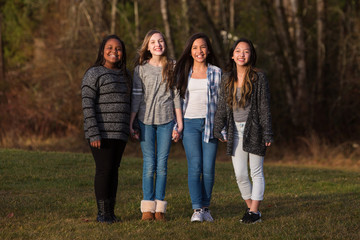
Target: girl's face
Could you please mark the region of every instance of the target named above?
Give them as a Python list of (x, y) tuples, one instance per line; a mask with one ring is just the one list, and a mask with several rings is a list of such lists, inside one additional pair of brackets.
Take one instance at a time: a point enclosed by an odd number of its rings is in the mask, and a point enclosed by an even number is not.
[(121, 43), (116, 39), (109, 39), (106, 43), (104, 49), (104, 57), (105, 61), (104, 66), (111, 69), (115, 68), (117, 62), (121, 61), (123, 53), (123, 51)]
[(238, 67), (239, 66), (245, 66), (249, 63), (251, 55), (251, 52), (249, 44), (245, 42), (239, 42), (235, 48), (233, 52), (233, 54), (232, 58)]
[(208, 47), (206, 41), (202, 38), (198, 38), (193, 42), (191, 50), (191, 55), (195, 62), (201, 63), (205, 63), (206, 61), (206, 59), (209, 53)]
[(163, 37), (160, 33), (156, 33), (151, 36), (151, 37), (148, 44), (148, 49), (153, 56), (162, 56), (165, 51), (165, 42)]

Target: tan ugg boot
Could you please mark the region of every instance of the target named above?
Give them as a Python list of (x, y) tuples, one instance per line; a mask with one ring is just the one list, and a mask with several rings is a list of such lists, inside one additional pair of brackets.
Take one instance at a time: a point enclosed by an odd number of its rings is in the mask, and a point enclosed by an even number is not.
[(166, 221), (165, 216), (166, 209), (167, 205), (167, 202), (165, 201), (155, 200), (156, 204), (155, 216), (155, 220), (160, 221)]
[(156, 202), (155, 201), (147, 200), (143, 200), (142, 199), (141, 204), (142, 220), (154, 220), (154, 215), (156, 206)]

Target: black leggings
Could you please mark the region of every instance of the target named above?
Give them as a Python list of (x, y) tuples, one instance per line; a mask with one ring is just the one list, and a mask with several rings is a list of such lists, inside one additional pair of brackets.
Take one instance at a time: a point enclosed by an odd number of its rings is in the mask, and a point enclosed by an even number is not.
[(94, 185), (95, 189), (95, 195), (97, 200), (115, 199), (117, 191), (118, 183), (118, 169), (120, 165), (121, 159), (126, 145), (126, 141), (115, 139), (101, 139), (101, 149), (95, 148), (90, 146), (96, 165), (96, 169)]

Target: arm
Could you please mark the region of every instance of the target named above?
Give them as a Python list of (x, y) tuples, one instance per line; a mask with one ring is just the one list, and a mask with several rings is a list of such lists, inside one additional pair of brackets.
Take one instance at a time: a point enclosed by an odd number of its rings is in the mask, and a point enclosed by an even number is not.
[(176, 120), (176, 126), (174, 126), (174, 129), (172, 135), (173, 140), (176, 142), (179, 140), (182, 133), (183, 127), (183, 123), (182, 110), (180, 108), (176, 108), (175, 110)]
[(225, 130), (227, 122), (227, 117), (226, 104), (227, 106), (226, 99), (226, 90), (225, 85), (227, 80), (223, 78), (220, 87), (219, 99), (217, 105), (217, 109), (215, 114), (214, 127), (214, 137), (218, 138), (221, 141), (226, 141), (226, 132)]
[(270, 146), (273, 141), (272, 122), (272, 120), (270, 108), (270, 91), (268, 81), (263, 73), (259, 73), (259, 83), (258, 97), (259, 120), (263, 130), (263, 135), (265, 142), (265, 146)]
[(176, 88), (174, 91), (174, 102), (176, 121), (172, 135), (172, 137), (176, 143), (179, 140), (183, 129), (183, 119), (181, 105), (180, 95), (178, 90)]
[(89, 69), (85, 74), (82, 81), (82, 85), (81, 89), (82, 95), (82, 104), (84, 119), (84, 127), (89, 137), (90, 143), (92, 147), (100, 148), (101, 142), (101, 136), (96, 119), (96, 115), (95, 104), (98, 92), (98, 87), (96, 83), (96, 75), (93, 69)]
[(137, 66), (134, 71), (133, 83), (132, 94), (131, 108), (130, 125), (130, 131), (131, 137), (137, 140), (139, 139), (139, 131), (136, 129), (134, 129), (136, 116), (139, 110), (141, 101), (142, 101), (143, 97), (143, 89), (142, 82), (139, 71), (139, 66)]
[(138, 140), (139, 140), (140, 136), (139, 135), (139, 131), (138, 131), (133, 128), (135, 119), (137, 114), (136, 112), (131, 112), (130, 119), (130, 134), (133, 139)]

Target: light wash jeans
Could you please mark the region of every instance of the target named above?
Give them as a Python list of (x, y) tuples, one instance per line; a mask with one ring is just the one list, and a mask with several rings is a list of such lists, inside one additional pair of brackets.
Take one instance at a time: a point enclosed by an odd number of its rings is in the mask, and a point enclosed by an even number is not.
[[(172, 121), (166, 124), (158, 125), (147, 125), (139, 121), (140, 129), (141, 130), (140, 137), (140, 143), (143, 155), (143, 180), (142, 184), (143, 192), (143, 200), (159, 200), (163, 201), (165, 197), (165, 193), (167, 173), (167, 162), (172, 140), (172, 133), (174, 122)], [(154, 177), (155, 179), (155, 187), (154, 184)]]
[(215, 165), (215, 160), (216, 158), (218, 139), (212, 139), (207, 143), (203, 141), (205, 124), (205, 119), (200, 119), (184, 119), (183, 142), (187, 159), (188, 167), (188, 185), (193, 209), (205, 207), (210, 205), (211, 196), (214, 183)]
[[(263, 168), (264, 157), (254, 154), (243, 151), (243, 135), (245, 126), (245, 122), (235, 122), (234, 140), (232, 161), (235, 173), (237, 183), (241, 193), (243, 199), (246, 200), (250, 199), (262, 201), (263, 199), (265, 187), (265, 181), (264, 177)], [(248, 161), (249, 159), (250, 171), (253, 184), (251, 184), (248, 174)]]

